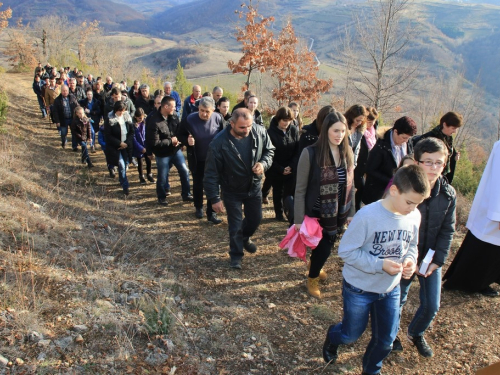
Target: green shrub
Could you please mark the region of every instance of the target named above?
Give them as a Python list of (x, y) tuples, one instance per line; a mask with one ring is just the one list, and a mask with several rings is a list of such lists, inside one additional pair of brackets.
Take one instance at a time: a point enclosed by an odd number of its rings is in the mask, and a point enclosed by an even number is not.
[(161, 335), (168, 334), (173, 323), (173, 319), (171, 311), (168, 306), (168, 301), (165, 297), (161, 297), (154, 299), (146, 296), (139, 304), (139, 309), (144, 313), (144, 324), (149, 334), (156, 335)]
[(464, 147), (461, 151), (461, 155), (460, 159), (457, 163), (453, 180), (453, 185), (457, 191), (458, 191), (464, 196), (470, 199), (472, 199), (474, 196), (478, 186), (485, 166), (485, 162), (478, 165), (473, 164), (469, 158), (467, 152)]
[(6, 93), (1, 90), (0, 91), (0, 127), (4, 121), (5, 121), (8, 108), (8, 98), (6, 94)]

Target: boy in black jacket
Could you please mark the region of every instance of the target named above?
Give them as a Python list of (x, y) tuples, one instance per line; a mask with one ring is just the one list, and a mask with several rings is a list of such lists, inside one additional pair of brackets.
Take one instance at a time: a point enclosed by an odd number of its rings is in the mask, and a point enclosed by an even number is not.
[[(456, 194), (454, 189), (441, 174), (446, 165), (448, 158), (448, 150), (444, 142), (437, 138), (428, 138), (419, 142), (414, 149), (415, 162), (423, 168), (428, 177), (431, 188), (431, 195), (417, 207), (421, 213), (421, 222), (419, 231), (418, 256), (418, 269), (410, 279), (402, 279), (400, 283), (401, 289), (401, 310), (406, 302), (409, 289), (413, 280), (417, 275), (420, 285), (420, 305), (408, 327), (408, 338), (416, 347), (422, 357), (433, 357), (433, 352), (423, 336), (426, 330), (430, 325), (438, 312), (440, 304), (441, 284), (441, 268), (447, 258), (455, 229), (456, 203)], [(430, 249), (435, 251), (426, 271), (422, 272), (422, 263)], [(399, 352), (404, 351), (400, 341), (397, 337), (393, 344), (393, 352)]]

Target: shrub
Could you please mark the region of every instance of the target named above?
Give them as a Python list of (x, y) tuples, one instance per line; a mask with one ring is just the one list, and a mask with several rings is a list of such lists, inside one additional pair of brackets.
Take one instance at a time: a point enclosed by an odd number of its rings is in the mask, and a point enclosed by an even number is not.
[(145, 297), (139, 304), (139, 309), (144, 313), (144, 324), (149, 334), (158, 335), (168, 334), (171, 328), (173, 321), (172, 313), (169, 307), (167, 298), (163, 297), (158, 297), (156, 300), (149, 297)]
[(485, 162), (477, 164), (473, 164), (469, 158), (466, 148), (461, 148), (461, 157), (456, 167), (453, 181), (453, 185), (457, 191), (472, 201), (478, 186), (485, 166)]
[(5, 121), (8, 108), (8, 98), (6, 94), (6, 93), (1, 90), (0, 91), (0, 128), (2, 124)]

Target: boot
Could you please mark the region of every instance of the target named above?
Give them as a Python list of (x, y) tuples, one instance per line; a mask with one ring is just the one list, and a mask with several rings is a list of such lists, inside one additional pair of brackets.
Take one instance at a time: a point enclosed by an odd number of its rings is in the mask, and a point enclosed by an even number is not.
[(94, 165), (90, 159), (89, 157), (87, 160), (87, 164), (89, 169), (94, 167)]
[(140, 175), (139, 178), (140, 176), (140, 183), (143, 184), (147, 184), (146, 179), (145, 181), (144, 175)]
[[(328, 276), (326, 272), (322, 269), (321, 269), (319, 274), (319, 278), (321, 281), (325, 281), (326, 280)], [(311, 266), (311, 262), (309, 261), (307, 265), (307, 270), (309, 271)]]
[(155, 179), (154, 179), (152, 174), (150, 173), (148, 174), (147, 175), (147, 180), (152, 183), (156, 182), (155, 181)]
[(307, 283), (307, 289), (309, 294), (314, 297), (320, 299), (321, 297), (321, 295), (318, 284), (319, 284), (319, 277), (315, 278), (309, 278), (308, 276)]

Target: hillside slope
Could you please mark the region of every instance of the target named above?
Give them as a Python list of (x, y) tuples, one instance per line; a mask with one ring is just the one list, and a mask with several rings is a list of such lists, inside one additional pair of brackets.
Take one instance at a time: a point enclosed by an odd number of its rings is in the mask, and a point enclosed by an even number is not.
[[(341, 260), (333, 253), (325, 266), (330, 278), (321, 287), (325, 298), (316, 301), (305, 293), (305, 265), (277, 247), (287, 230), (286, 223), (274, 221), (272, 206), (264, 206), (264, 220), (253, 239), (259, 249), (255, 255), (246, 255), (241, 272), (228, 268), (228, 244), (227, 225), (212, 226), (205, 220), (194, 219), (194, 207), (182, 202), (177, 172), (171, 173), (172, 193), (168, 207), (158, 207), (154, 185), (140, 186), (136, 170), (130, 166), (131, 195), (125, 200), (116, 181), (109, 178), (101, 149), (91, 155), (97, 167), (89, 172), (70, 149), (60, 149), (58, 133), (52, 125), (40, 119), (29, 75), (5, 74), (0, 79), (0, 83), (10, 97), (8, 118), (0, 135), (0, 360), (0, 372), (4, 371), (2, 357), (11, 362), (6, 373), (148, 374), (286, 374), (303, 375), (322, 372), (350, 375), (360, 374), (362, 357), (370, 335), (364, 334), (357, 343), (341, 349), (338, 363), (326, 370), (320, 354), (326, 328), (340, 319), (342, 308), (341, 285)], [(433, 327), (426, 336), (435, 351), (435, 357), (424, 360), (405, 342), (405, 353), (388, 357), (384, 367), (384, 375), (471, 374), (481, 367), (500, 360), (500, 329), (497, 324), (500, 299), (444, 291), (440, 311)], [(417, 287), (413, 287), (403, 314), (402, 331), (406, 328), (418, 302)], [(454, 256), (463, 234), (458, 232), (450, 258)], [(157, 337), (159, 318), (168, 333)], [(162, 313), (159, 317), (154, 314), (155, 308)]]
[(78, 0), (54, 0), (50, 1), (40, 0), (2, 0), (4, 7), (10, 7), (13, 12), (13, 21), (22, 18), (23, 23), (32, 23), (39, 17), (46, 15), (50, 15), (65, 16), (71, 21), (77, 22), (97, 20), (108, 30), (122, 29), (128, 31), (144, 30), (147, 18), (142, 13), (138, 12), (124, 4), (117, 4), (109, 0), (87, 0), (83, 2)]

